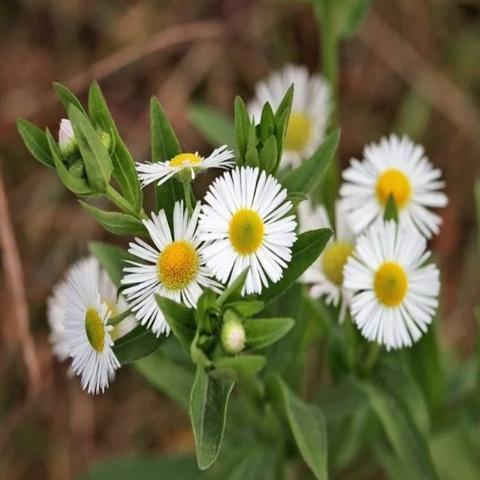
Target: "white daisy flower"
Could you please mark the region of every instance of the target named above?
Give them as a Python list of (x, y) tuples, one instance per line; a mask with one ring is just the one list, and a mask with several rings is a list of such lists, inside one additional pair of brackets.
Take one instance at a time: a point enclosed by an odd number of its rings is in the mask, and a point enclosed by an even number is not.
[(186, 175), (188, 180), (193, 180), (198, 172), (211, 168), (228, 169), (233, 167), (235, 163), (234, 153), (225, 145), (214, 150), (211, 155), (205, 158), (196, 153), (181, 153), (170, 160), (165, 162), (145, 163), (137, 163), (137, 170), (141, 183), (143, 187), (151, 183), (156, 182), (161, 185), (173, 176), (178, 174), (179, 176)]
[(75, 139), (73, 127), (69, 119), (61, 119), (60, 123), (58, 135), (58, 142), (60, 151), (62, 155), (67, 156), (73, 153), (77, 145), (76, 139)]
[[(49, 340), (55, 355), (59, 361), (63, 361), (70, 357), (69, 340), (65, 327), (65, 302), (67, 298), (68, 284), (67, 280), (63, 279), (54, 287), (52, 294), (47, 301), (47, 319), (49, 324), (50, 330)], [(101, 299), (108, 307), (112, 316), (117, 315), (125, 311), (128, 307), (123, 297), (117, 295), (117, 291), (115, 286), (106, 272), (100, 266), (95, 257), (91, 256), (77, 262), (67, 271), (66, 278), (68, 278), (75, 267), (82, 265), (84, 261), (92, 262), (97, 264), (97, 283)], [(113, 341), (129, 333), (137, 324), (134, 317), (131, 315), (112, 328), (110, 335)]]
[(296, 239), (295, 229), (296, 223), (294, 214), (286, 216), (292, 208), (291, 201), (286, 201), (287, 192), (274, 177), (257, 168), (243, 167), (227, 173), (214, 181), (205, 197), (205, 202), (200, 219), (200, 237), (208, 243), (204, 251), (208, 267), (220, 282), (225, 283), (232, 281), (246, 268), (250, 266), (243, 292), (248, 294), (261, 292), (263, 287), (280, 280), (287, 265), (291, 259), (291, 248)]
[(391, 221), (372, 226), (369, 230), (358, 239), (354, 253), (348, 260), (344, 270), (344, 286), (352, 291), (351, 313), (363, 336), (371, 341), (375, 341), (386, 346), (387, 350), (410, 346), (420, 338), (427, 329), (437, 308), (440, 285), (439, 272), (435, 265), (424, 265), (430, 254), (426, 249), (426, 239), (414, 231), (406, 231)]
[(446, 195), (439, 190), (446, 185), (441, 179), (441, 171), (432, 167), (425, 154), (424, 148), (411, 142), (408, 138), (392, 135), (388, 138), (383, 138), (378, 144), (373, 143), (365, 147), (362, 162), (352, 158), (351, 166), (342, 173), (345, 183), (341, 186), (340, 193), (344, 200), (343, 204), (350, 218), (354, 229), (358, 233), (374, 222), (382, 222), (385, 208), (389, 195), (392, 194), (398, 207), (400, 225), (415, 229), (428, 238), (439, 232), (441, 218), (428, 209), (434, 207), (444, 207), (448, 200)]
[(201, 205), (198, 203), (190, 219), (182, 201), (175, 204), (173, 215), (173, 239), (165, 213), (162, 209), (158, 214), (152, 213), (151, 219), (143, 221), (155, 246), (151, 246), (139, 238), (129, 244), (129, 253), (139, 258), (143, 262), (129, 261), (129, 266), (125, 267), (122, 283), (126, 287), (123, 292), (137, 320), (158, 335), (169, 332), (169, 326), (155, 299), (155, 293), (194, 308), (202, 292), (202, 287), (218, 290), (219, 284), (211, 279), (203, 258), (204, 248), (197, 234), (197, 226)]
[(294, 87), (293, 103), (284, 143), (284, 149), (282, 159), (285, 164), (296, 166), (303, 160), (311, 156), (323, 141), (331, 112), (331, 93), (328, 85), (322, 76), (318, 74), (310, 75), (306, 67), (302, 66), (287, 65), (282, 70), (272, 73), (268, 78), (257, 85), (255, 92), (255, 97), (248, 105), (249, 112), (254, 118), (256, 122), (260, 121), (262, 109), (265, 103), (269, 103), (274, 111), (277, 109), (287, 90), (293, 83)]
[(338, 200), (335, 205), (335, 229), (332, 228), (326, 209), (323, 205), (312, 207), (306, 201), (299, 205), (299, 219), (302, 230), (309, 230), (323, 228), (334, 229), (334, 236), (330, 239), (322, 253), (313, 265), (309, 267), (302, 277), (303, 282), (311, 285), (310, 294), (315, 298), (324, 297), (327, 305), (331, 304), (335, 306), (341, 305), (339, 319), (341, 323), (345, 319), (346, 309), (350, 302), (350, 291), (343, 289), (343, 269), (354, 248), (355, 242), (355, 236), (343, 211)]
[(66, 280), (65, 296), (63, 301), (64, 315), (64, 325), (67, 337), (70, 354), (72, 358), (72, 371), (81, 377), (81, 386), (90, 393), (98, 393), (108, 387), (110, 377), (120, 365), (112, 349), (113, 343), (111, 336), (112, 327), (107, 324), (112, 313), (111, 306), (102, 299), (100, 292), (101, 272), (98, 262), (94, 258), (78, 261), (70, 271)]

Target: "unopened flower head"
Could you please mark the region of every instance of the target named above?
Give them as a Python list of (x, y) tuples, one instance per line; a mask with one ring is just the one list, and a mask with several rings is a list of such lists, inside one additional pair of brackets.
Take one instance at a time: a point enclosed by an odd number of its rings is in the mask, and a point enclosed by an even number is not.
[(214, 150), (209, 156), (205, 158), (196, 153), (182, 153), (165, 162), (147, 163), (137, 163), (137, 171), (143, 187), (156, 181), (159, 186), (174, 176), (180, 180), (193, 180), (197, 173), (210, 168), (227, 169), (232, 168), (235, 164), (234, 153), (225, 145)]
[(392, 221), (374, 225), (358, 239), (354, 253), (348, 260), (344, 270), (344, 286), (352, 291), (351, 313), (363, 336), (386, 346), (387, 350), (410, 346), (425, 333), (437, 308), (440, 285), (438, 269), (432, 264), (424, 265), (431, 253), (426, 250), (426, 239), (416, 232), (404, 230)]
[(58, 306), (64, 309), (63, 323), (68, 344), (69, 354), (72, 358), (72, 371), (81, 377), (82, 387), (90, 393), (98, 393), (108, 387), (110, 377), (120, 365), (112, 349), (113, 343), (111, 336), (112, 327), (108, 325), (108, 321), (112, 314), (113, 305), (106, 299), (102, 299), (100, 291), (104, 273), (95, 259), (91, 257), (77, 262), (69, 271), (65, 281), (65, 288), (62, 287), (62, 298)]
[(129, 246), (129, 252), (141, 261), (130, 261), (124, 269), (122, 283), (125, 287), (124, 294), (138, 321), (152, 330), (156, 334), (169, 333), (169, 327), (162, 312), (156, 303), (155, 294), (166, 297), (193, 308), (202, 293), (202, 287), (218, 290), (220, 285), (211, 279), (203, 258), (205, 248), (197, 234), (197, 224), (201, 206), (198, 203), (190, 218), (181, 201), (175, 203), (173, 217), (173, 237), (164, 211), (162, 209), (158, 214), (152, 213), (151, 218), (144, 223), (155, 246), (152, 246), (137, 237)]
[(58, 142), (60, 151), (64, 157), (72, 154), (75, 150), (77, 146), (77, 141), (76, 141), (72, 125), (69, 119), (61, 119), (60, 123), (58, 135)]
[(227, 320), (222, 327), (221, 336), (222, 344), (224, 348), (228, 353), (235, 354), (242, 352), (245, 347), (246, 336), (244, 328), (240, 320)]
[[(340, 202), (335, 203), (335, 223), (334, 234), (327, 244), (324, 250), (315, 263), (307, 269), (302, 278), (305, 283), (310, 284), (310, 293), (314, 298), (325, 297), (326, 303), (337, 306), (341, 303), (339, 320), (343, 321), (348, 306), (350, 302), (350, 293), (343, 288), (343, 269), (355, 246), (355, 236), (350, 226), (347, 218), (341, 207)], [(320, 228), (333, 228), (324, 205), (313, 207), (304, 201), (299, 208), (299, 219), (302, 230), (308, 230)]]
[(255, 92), (255, 97), (248, 105), (249, 112), (254, 117), (256, 122), (260, 121), (263, 105), (268, 102), (275, 112), (289, 87), (293, 84), (294, 88), (293, 103), (285, 139), (282, 160), (285, 164), (297, 165), (303, 160), (311, 156), (323, 141), (331, 110), (331, 96), (329, 87), (321, 75), (317, 74), (310, 75), (306, 67), (301, 66), (287, 65), (282, 70), (272, 73), (268, 78), (257, 85)]
[(288, 215), (292, 208), (291, 202), (286, 200), (287, 192), (274, 177), (257, 168), (243, 167), (226, 173), (214, 181), (205, 197), (205, 202), (200, 219), (200, 237), (207, 242), (204, 255), (208, 266), (218, 280), (223, 283), (231, 282), (244, 270), (249, 267), (243, 293), (259, 293), (271, 283), (275, 283), (283, 277), (283, 271), (291, 260), (291, 249), (296, 237), (295, 231), (296, 223), (294, 215)]
[(393, 134), (388, 138), (383, 138), (378, 144), (374, 143), (364, 148), (363, 161), (352, 159), (350, 167), (343, 172), (344, 183), (339, 191), (344, 200), (343, 204), (357, 234), (375, 222), (382, 222), (385, 208), (389, 195), (393, 195), (399, 214), (399, 221), (402, 226), (415, 229), (428, 238), (439, 232), (441, 218), (429, 209), (433, 207), (444, 207), (447, 203), (447, 196), (440, 191), (445, 185), (441, 178), (441, 171), (432, 167), (425, 155), (423, 147), (415, 144), (406, 137), (400, 138)]

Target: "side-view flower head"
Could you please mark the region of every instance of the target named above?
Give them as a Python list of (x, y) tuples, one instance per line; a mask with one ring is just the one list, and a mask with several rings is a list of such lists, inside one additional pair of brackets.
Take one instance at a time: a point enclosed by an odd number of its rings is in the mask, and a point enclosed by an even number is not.
[(142, 186), (145, 186), (155, 182), (159, 185), (161, 185), (172, 177), (178, 175), (181, 179), (185, 174), (188, 180), (193, 180), (197, 173), (210, 168), (227, 169), (231, 168), (235, 165), (234, 154), (225, 144), (215, 150), (208, 156), (204, 158), (197, 153), (182, 153), (165, 162), (147, 163), (137, 163), (137, 170)]
[(67, 156), (71, 154), (75, 151), (77, 144), (74, 134), (73, 128), (70, 120), (63, 118), (65, 119), (61, 119), (59, 128), (58, 137), (58, 143), (60, 151), (62, 155)]
[(386, 346), (387, 350), (410, 346), (426, 332), (438, 305), (438, 296), (440, 288), (439, 272), (436, 266), (432, 264), (424, 265), (431, 253), (426, 250), (426, 240), (419, 233), (402, 229), (394, 221), (375, 224), (359, 238), (354, 252), (347, 262), (344, 271), (344, 286), (352, 291), (351, 313), (362, 334), (370, 341), (375, 341)]
[(279, 281), (282, 277), (282, 272), (291, 260), (291, 248), (296, 238), (295, 230), (296, 226), (295, 215), (287, 215), (292, 209), (292, 203), (286, 200), (287, 192), (274, 177), (257, 168), (243, 167), (226, 173), (214, 181), (205, 197), (205, 201), (200, 218), (200, 238), (207, 242), (204, 253), (208, 267), (219, 281), (226, 284), (234, 279), (246, 268), (250, 267), (244, 288), (246, 294), (259, 293), (271, 283)]
[(296, 166), (303, 160), (313, 154), (323, 141), (328, 123), (331, 110), (331, 95), (329, 86), (320, 74), (310, 75), (305, 66), (286, 65), (282, 70), (273, 73), (265, 80), (260, 82), (255, 89), (255, 96), (248, 105), (249, 113), (259, 122), (264, 104), (268, 102), (274, 110), (278, 107), (285, 93), (293, 83), (294, 89), (293, 104), (287, 129), (282, 159), (285, 164)]
[(182, 200), (175, 203), (173, 215), (173, 237), (164, 210), (156, 214), (152, 212), (150, 220), (143, 220), (154, 246), (150, 245), (138, 237), (129, 246), (129, 252), (141, 261), (129, 261), (125, 268), (122, 283), (126, 288), (123, 292), (138, 321), (149, 328), (158, 335), (169, 332), (169, 326), (155, 299), (155, 293), (191, 307), (195, 307), (203, 287), (218, 290), (219, 284), (211, 279), (204, 260), (205, 247), (197, 233), (197, 225), (201, 207), (199, 202), (190, 218)]
[[(310, 293), (314, 298), (325, 297), (326, 304), (337, 306), (341, 303), (339, 320), (343, 321), (350, 299), (350, 291), (343, 289), (343, 269), (355, 246), (355, 235), (350, 227), (349, 222), (341, 207), (341, 202), (337, 201), (335, 205), (335, 221), (334, 236), (330, 239), (322, 253), (313, 265), (307, 269), (302, 278), (303, 282), (310, 284)], [(309, 230), (319, 228), (333, 228), (324, 205), (312, 206), (304, 201), (299, 208), (299, 219), (302, 230)]]
[(383, 139), (378, 144), (374, 143), (365, 147), (362, 161), (351, 159), (351, 166), (342, 173), (345, 183), (341, 186), (340, 193), (343, 198), (343, 204), (355, 230), (358, 234), (374, 222), (382, 222), (385, 208), (388, 198), (392, 194), (399, 212), (399, 223), (408, 228), (413, 228), (428, 238), (439, 232), (441, 218), (430, 210), (430, 208), (447, 206), (447, 195), (439, 191), (446, 185), (441, 179), (441, 171), (433, 167), (427, 158), (423, 147), (415, 144), (406, 137), (391, 136)]

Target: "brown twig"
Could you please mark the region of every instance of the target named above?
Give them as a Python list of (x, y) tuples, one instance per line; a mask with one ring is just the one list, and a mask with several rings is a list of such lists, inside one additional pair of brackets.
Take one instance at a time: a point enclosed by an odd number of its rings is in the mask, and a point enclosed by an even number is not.
[(480, 116), (478, 111), (474, 106), (473, 100), (445, 75), (440, 72), (423, 57), (419, 54), (417, 50), (403, 38), (375, 13), (370, 12), (368, 20), (359, 33), (360, 39), (393, 71), (408, 82), (412, 88), (425, 98), (460, 130), (472, 139), (477, 139), (480, 128)]
[[(87, 89), (92, 80), (103, 80), (120, 71), (160, 51), (189, 42), (216, 38), (223, 34), (224, 28), (221, 23), (212, 21), (199, 21), (171, 27), (164, 30), (149, 38), (147, 42), (131, 45), (93, 64), (81, 72), (64, 81), (74, 92), (79, 93)], [(24, 109), (16, 114), (27, 117), (32, 117), (40, 111), (57, 102), (55, 95), (48, 93), (44, 95), (39, 95), (39, 101), (24, 105)], [(0, 129), (12, 124), (16, 118), (10, 117), (0, 119)]]
[(18, 334), (21, 342), (24, 362), (29, 378), (29, 393), (31, 397), (35, 396), (40, 386), (40, 370), (33, 340), (29, 327), (29, 320), (22, 268), (8, 209), (8, 205), (1, 172), (0, 173), (0, 245), (2, 249), (2, 256), (7, 294), (11, 302), (11, 311), (18, 330)]

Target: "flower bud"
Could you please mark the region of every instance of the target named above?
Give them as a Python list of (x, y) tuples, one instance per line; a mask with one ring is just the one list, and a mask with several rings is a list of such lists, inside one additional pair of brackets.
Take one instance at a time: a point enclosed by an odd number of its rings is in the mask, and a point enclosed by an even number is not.
[(242, 324), (239, 320), (230, 319), (224, 323), (222, 329), (221, 334), (221, 338), (222, 344), (226, 352), (233, 354), (238, 354), (244, 349), (246, 337), (245, 330)]
[(107, 150), (110, 148), (111, 144), (111, 139), (110, 135), (106, 132), (105, 131), (101, 131), (99, 134), (100, 140)]
[(73, 128), (70, 120), (66, 119), (62, 119), (60, 123), (58, 137), (58, 141), (59, 147), (61, 154), (65, 157), (70, 155), (76, 150), (77, 144), (74, 134)]

